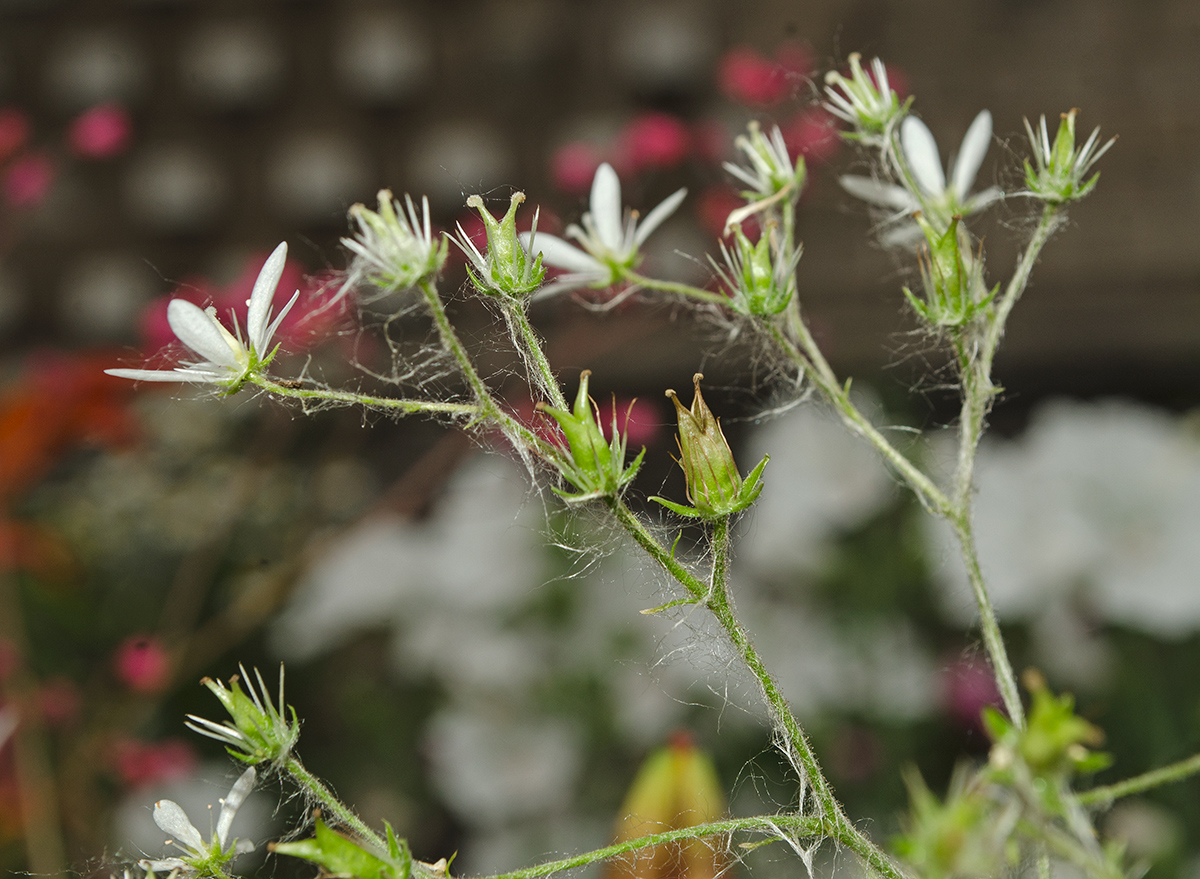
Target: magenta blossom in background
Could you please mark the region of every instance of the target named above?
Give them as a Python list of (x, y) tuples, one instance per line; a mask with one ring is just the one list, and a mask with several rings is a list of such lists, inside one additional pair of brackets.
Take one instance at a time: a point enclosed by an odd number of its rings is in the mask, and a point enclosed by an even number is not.
[(981, 717), (982, 710), (988, 706), (1000, 708), (1002, 701), (992, 669), (985, 660), (974, 658), (959, 658), (944, 669), (942, 679), (944, 707), (950, 716), (964, 728), (983, 732)]
[(628, 441), (628, 447), (634, 450), (653, 443), (662, 431), (665, 423), (660, 409), (653, 401), (619, 396), (615, 398), (611, 396), (598, 401), (599, 417), (599, 425), (606, 439), (611, 441), (614, 409), (618, 428), (624, 431)]
[(801, 79), (813, 70), (811, 55), (804, 47), (794, 43), (785, 43), (778, 49), (774, 60), (766, 58), (750, 47), (736, 47), (725, 54), (718, 65), (718, 88), (729, 98), (743, 104), (764, 106), (774, 104), (789, 96), (797, 86)]
[(824, 162), (832, 158), (841, 146), (841, 141), (836, 119), (826, 111), (820, 108), (814, 108), (802, 112), (780, 128), (789, 153), (792, 157), (803, 156), (809, 164)]
[(171, 671), (169, 655), (160, 640), (152, 636), (138, 635), (127, 638), (118, 648), (113, 659), (114, 670), (118, 679), (133, 691), (142, 694), (154, 694), (162, 691), (169, 682)]
[(0, 108), (0, 163), (18, 152), (27, 142), (31, 128), (29, 120), (26, 114), (20, 110), (13, 107)]
[(551, 177), (555, 186), (566, 193), (581, 194), (588, 191), (595, 173), (603, 159), (599, 151), (592, 145), (584, 141), (574, 141), (558, 149), (551, 158)]
[(686, 125), (678, 118), (665, 113), (651, 112), (640, 115), (627, 124), (619, 137), (617, 165), (627, 172), (636, 173), (649, 169), (665, 169), (677, 166), (686, 158), (691, 150), (691, 135)]
[(43, 682), (37, 691), (36, 698), (39, 711), (43, 720), (48, 726), (55, 727), (68, 725), (78, 718), (82, 701), (81, 693), (75, 683), (66, 677), (56, 676)]
[(107, 159), (123, 153), (129, 145), (132, 135), (132, 123), (129, 113), (118, 104), (106, 103), (95, 106), (78, 116), (72, 123), (68, 132), (68, 142), (71, 149), (77, 156), (93, 159)]
[(146, 742), (135, 739), (120, 739), (112, 745), (110, 755), (111, 764), (123, 783), (128, 787), (137, 788), (185, 777), (196, 767), (197, 759), (191, 745), (180, 739), (168, 739), (157, 742)]
[(44, 200), (54, 182), (55, 168), (49, 157), (41, 153), (28, 153), (15, 159), (5, 172), (4, 179), (4, 197), (10, 206), (19, 208), (36, 206)]

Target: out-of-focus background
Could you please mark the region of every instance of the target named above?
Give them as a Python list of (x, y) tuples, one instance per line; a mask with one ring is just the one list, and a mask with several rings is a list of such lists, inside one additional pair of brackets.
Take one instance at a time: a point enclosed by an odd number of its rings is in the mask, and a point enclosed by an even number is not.
[[(627, 203), (644, 211), (681, 185), (689, 201), (651, 240), (650, 269), (704, 284), (708, 252), (736, 194), (721, 166), (748, 119), (777, 123), (811, 171), (801, 218), (800, 290), (807, 317), (834, 362), (884, 420), (928, 429), (922, 454), (935, 461), (954, 400), (935, 375), (940, 355), (920, 337), (899, 293), (907, 270), (872, 243), (870, 214), (838, 189), (836, 175), (866, 168), (817, 104), (824, 70), (844, 69), (849, 52), (882, 56), (949, 158), (978, 109), (991, 109), (997, 135), (977, 183), (1020, 190), (1023, 121), (1080, 107), (1079, 128), (1121, 136), (1100, 164), (1103, 180), (1048, 249), (1010, 326), (996, 372), (1006, 390), (980, 461), (980, 544), (1019, 665), (1036, 665), (1109, 734), (1113, 780), (1184, 756), (1200, 747), (1199, 429), (1200, 265), (1200, 6), (1187, 2), (629, 2), (259, 2), (1, 0), (0, 14), (0, 722), (0, 869), (102, 876), (162, 843), (149, 809), (163, 795), (197, 811), (228, 789), (221, 749), (184, 731), (183, 714), (217, 709), (197, 679), (288, 662), (288, 699), (306, 720), (299, 752), (371, 821), (386, 817), (428, 860), (458, 852), (464, 873), (510, 869), (540, 856), (605, 843), (638, 762), (681, 729), (713, 756), (735, 812), (774, 807), (790, 795), (750, 690), (723, 655), (695, 651), (704, 620), (639, 616), (663, 600), (662, 583), (620, 541), (604, 539), (599, 553), (576, 550), (590, 520), (563, 515), (511, 461), (426, 423), (392, 423), (338, 410), (308, 418), (245, 394), (229, 401), (106, 380), (102, 368), (141, 363), (171, 340), (162, 317), (171, 294), (224, 307), (244, 298), (266, 252), (282, 239), (291, 247), (285, 286), (317, 292), (344, 264), (345, 209), (385, 188), (429, 197), (436, 225), (479, 231), (463, 202), (479, 191), (497, 213), (522, 188), (552, 232), (579, 218), (596, 164), (609, 160), (621, 174)], [(905, 800), (898, 768), (914, 762), (938, 790), (957, 762), (987, 753), (977, 710), (993, 698), (949, 546), (868, 454), (811, 404), (762, 422), (751, 416), (785, 392), (766, 384), (742, 392), (755, 352), (672, 308), (636, 299), (599, 313), (566, 296), (532, 312), (567, 383), (591, 367), (596, 398), (637, 399), (635, 443), (650, 449), (637, 494), (682, 493), (662, 393), (703, 367), (744, 469), (769, 451), (768, 491), (742, 528), (737, 597), (850, 809), (886, 839)], [(1180, 785), (1116, 808), (1104, 822), (1162, 877), (1200, 872), (1200, 817), (1194, 785)], [(388, 358), (350, 313), (285, 326), (286, 368), (317, 370), (330, 383), (360, 384)], [(1017, 196), (994, 208), (984, 227), (995, 278), (1005, 277), (1032, 208)], [(245, 808), (246, 833), (263, 843), (301, 808), (268, 782)], [(499, 378), (505, 358), (488, 349), (490, 315), (455, 303), (457, 316)], [(464, 277), (455, 257), (443, 288), (453, 293)], [(399, 328), (419, 342), (428, 330), (417, 317)], [(796, 869), (784, 856), (755, 869)]]

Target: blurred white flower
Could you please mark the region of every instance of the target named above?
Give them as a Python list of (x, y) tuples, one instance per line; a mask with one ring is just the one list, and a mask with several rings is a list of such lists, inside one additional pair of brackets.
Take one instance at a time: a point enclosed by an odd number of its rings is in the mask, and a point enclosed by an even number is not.
[[(678, 208), (686, 195), (686, 189), (679, 189), (651, 210), (639, 227), (637, 211), (623, 211), (619, 178), (611, 166), (604, 162), (596, 171), (590, 195), (590, 211), (582, 215), (581, 225), (571, 224), (565, 234), (579, 243), (581, 249), (554, 235), (540, 233), (533, 243), (542, 255), (544, 264), (568, 271), (537, 292), (535, 299), (584, 286), (604, 287), (621, 281), (625, 270), (634, 268), (638, 261), (640, 248), (652, 232)], [(532, 233), (521, 233), (520, 241), (528, 249), (531, 245)]]
[(872, 449), (848, 434), (833, 416), (813, 406), (801, 406), (756, 428), (749, 441), (745, 460), (758, 460), (765, 454), (772, 456), (761, 495), (744, 520), (736, 561), (755, 576), (784, 576), (799, 571), (810, 571), (820, 567), (826, 542), (840, 529), (852, 527), (879, 509), (890, 496), (894, 482)]
[[(992, 600), (1001, 619), (1035, 619), (1056, 601), (1077, 600), (1102, 619), (1170, 638), (1200, 629), (1200, 589), (1195, 588), (1200, 556), (1200, 446), (1170, 414), (1143, 405), (1117, 401), (1092, 404), (1061, 400), (1040, 405), (1024, 435), (1015, 441), (988, 440), (981, 447), (977, 464), (975, 524), (979, 554)], [(973, 618), (974, 610), (952, 536), (939, 523), (927, 530), (934, 561), (948, 560), (941, 571), (946, 609), (957, 619)]]
[[(912, 177), (911, 185), (899, 185), (857, 175), (843, 175), (839, 181), (845, 190), (856, 197), (897, 212), (891, 220), (904, 220), (920, 210), (938, 230), (945, 230), (954, 216), (966, 216), (980, 211), (1003, 197), (1003, 190), (993, 186), (971, 196), (971, 189), (991, 141), (992, 119), (990, 112), (984, 109), (975, 118), (965, 136), (957, 156), (952, 162), (948, 181), (943, 169), (937, 145), (928, 127), (916, 117), (906, 116), (900, 126), (901, 151)], [(914, 223), (904, 222), (884, 234), (884, 244), (911, 243), (919, 239), (921, 233)]]
[(299, 296), (298, 290), (272, 322), (271, 317), (274, 295), (286, 261), (287, 246), (285, 241), (277, 247), (266, 261), (256, 280), (248, 303), (245, 340), (234, 315), (234, 333), (230, 332), (217, 318), (215, 308), (203, 309), (187, 300), (173, 299), (168, 306), (168, 321), (174, 335), (203, 360), (184, 363), (170, 370), (126, 369), (107, 369), (105, 373), (118, 377), (141, 381), (210, 383), (224, 386), (231, 392), (238, 389), (251, 374), (264, 368), (274, 355), (269, 346), (277, 329)]

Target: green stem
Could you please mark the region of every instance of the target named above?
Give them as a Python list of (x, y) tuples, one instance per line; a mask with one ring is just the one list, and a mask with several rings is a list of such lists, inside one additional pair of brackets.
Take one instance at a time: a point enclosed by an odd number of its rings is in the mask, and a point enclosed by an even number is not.
[(493, 397), (475, 368), (468, 353), (455, 332), (446, 312), (434, 282), (430, 280), (425, 280), (419, 285), (439, 333), (443, 345), (454, 357), (468, 382), (484, 415), (489, 416), (499, 414), (500, 410)]
[(300, 400), (319, 400), (363, 406), (367, 408), (396, 411), (407, 414), (447, 415), (465, 417), (478, 417), (483, 414), (480, 406), (473, 404), (463, 404), (400, 398), (380, 397), (353, 392), (286, 385), (259, 374), (249, 376), (249, 381), (275, 395)]
[(716, 292), (681, 283), (654, 279), (639, 274), (630, 269), (625, 269), (622, 274), (624, 279), (648, 289), (654, 289), (678, 294), (696, 300), (726, 306), (730, 305), (728, 297)]
[(1086, 806), (1106, 807), (1119, 798), (1143, 792), (1162, 785), (1180, 781), (1200, 772), (1200, 753), (1183, 760), (1110, 785), (1098, 787), (1076, 794), (1079, 803)]
[(961, 514), (947, 517), (956, 534), (967, 571), (968, 579), (980, 613), (980, 628), (998, 686), (1006, 709), (1012, 722), (1022, 730), (1025, 725), (1024, 712), (1016, 680), (997, 618), (986, 589), (985, 583), (979, 563), (968, 509)]
[(706, 823), (649, 835), (566, 858), (491, 877), (488, 879), (539, 879), (646, 848), (677, 842), (729, 835), (742, 832), (753, 832), (771, 836), (781, 836), (784, 830), (796, 831), (803, 835), (816, 836), (821, 833), (820, 823), (815, 819), (792, 815), (760, 816)]
[(541, 342), (529, 321), (527, 314), (521, 305), (505, 305), (504, 313), (511, 326), (515, 326), (520, 338), (522, 352), (533, 367), (539, 380), (538, 384), (549, 397), (554, 407), (563, 410), (569, 411), (570, 407), (563, 394), (559, 383), (544, 353)]
[(619, 497), (607, 496), (605, 502), (618, 521), (643, 549), (682, 585), (686, 588), (697, 601), (703, 601), (707, 595), (709, 587), (677, 561), (672, 552), (658, 542)]
[(363, 841), (375, 845), (379, 851), (387, 852), (387, 841), (367, 825), (347, 806), (340, 801), (321, 781), (304, 767), (296, 757), (289, 757), (284, 768), (293, 779), (309, 794), (326, 808), (344, 826), (348, 827)]
[(853, 404), (846, 389), (840, 383), (798, 314), (788, 316), (800, 343), (799, 348), (774, 321), (765, 321), (764, 325), (772, 337), (789, 358), (803, 370), (827, 399), (833, 404), (848, 429), (863, 438), (873, 446), (905, 481), (925, 506), (938, 515), (946, 515), (951, 508), (949, 500), (927, 475), (893, 445)]
[(733, 609), (728, 587), (729, 545), (729, 517), (722, 517), (714, 523), (711, 546), (713, 555), (712, 578), (707, 604), (759, 684), (782, 739), (786, 755), (808, 786), (821, 814), (821, 828), (823, 833), (854, 851), (877, 875), (891, 879), (902, 879), (903, 875), (887, 856), (850, 822), (825, 779), (815, 755), (791, 709), (760, 657)]

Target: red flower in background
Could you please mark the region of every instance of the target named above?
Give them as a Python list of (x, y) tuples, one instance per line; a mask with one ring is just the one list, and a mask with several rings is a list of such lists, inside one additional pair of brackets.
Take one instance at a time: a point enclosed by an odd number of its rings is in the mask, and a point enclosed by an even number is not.
[(133, 789), (183, 777), (189, 774), (197, 764), (197, 758), (191, 745), (180, 739), (168, 739), (157, 742), (146, 742), (131, 738), (119, 740), (112, 745), (109, 758), (113, 767), (124, 784)]
[(678, 118), (665, 113), (651, 112), (640, 115), (627, 124), (619, 137), (617, 165), (624, 171), (635, 174), (648, 169), (665, 169), (677, 166), (688, 156), (692, 146), (692, 138), (687, 126)]
[(139, 694), (154, 694), (162, 691), (170, 681), (171, 667), (169, 654), (159, 639), (146, 635), (136, 635), (128, 638), (119, 646), (113, 658), (113, 667), (118, 679), (130, 689)]
[(28, 153), (15, 159), (4, 174), (4, 197), (10, 206), (20, 208), (33, 207), (41, 203), (49, 192), (55, 178), (55, 167), (49, 157), (41, 153)]
[(105, 102), (84, 112), (73, 121), (68, 132), (68, 145), (77, 156), (93, 159), (107, 159), (123, 153), (129, 145), (132, 134), (132, 122), (128, 112), (119, 105)]
[(737, 47), (724, 54), (718, 66), (718, 86), (723, 94), (739, 103), (762, 106), (774, 104), (789, 96), (803, 78), (813, 72), (812, 56), (805, 47), (795, 43), (785, 43), (777, 49), (774, 60), (766, 58), (754, 49), (746, 46)]
[(801, 112), (789, 122), (781, 126), (781, 132), (791, 157), (803, 156), (809, 164), (824, 162), (833, 157), (841, 146), (841, 141), (836, 119), (824, 109), (818, 107)]
[(558, 149), (551, 158), (551, 178), (555, 186), (566, 193), (581, 194), (589, 191), (596, 170), (603, 161), (600, 151), (590, 143), (583, 141), (574, 141)]
[(18, 152), (27, 142), (31, 128), (29, 120), (25, 113), (13, 107), (0, 108), (0, 162), (4, 161)]

